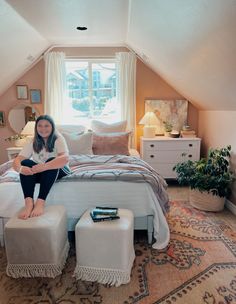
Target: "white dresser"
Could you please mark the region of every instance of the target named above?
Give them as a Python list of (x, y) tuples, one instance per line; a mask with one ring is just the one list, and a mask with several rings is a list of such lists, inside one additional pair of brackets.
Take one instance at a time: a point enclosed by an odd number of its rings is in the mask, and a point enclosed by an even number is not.
[(160, 136), (153, 138), (145, 138), (141, 137), (141, 155), (142, 159), (148, 163), (161, 175), (165, 178), (176, 178), (176, 172), (172, 169), (177, 163), (182, 162), (189, 160), (199, 160), (200, 156), (200, 150), (201, 138), (175, 138)]

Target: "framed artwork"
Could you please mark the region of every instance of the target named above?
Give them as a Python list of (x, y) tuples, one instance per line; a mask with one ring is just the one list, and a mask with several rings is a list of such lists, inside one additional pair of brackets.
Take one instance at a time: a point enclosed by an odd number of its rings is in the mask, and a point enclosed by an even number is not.
[(38, 104), (42, 102), (41, 99), (41, 90), (37, 89), (31, 89), (30, 92), (30, 99), (32, 104)]
[(17, 99), (22, 99), (27, 100), (28, 98), (28, 89), (27, 85), (16, 85), (17, 95)]
[(145, 103), (145, 112), (147, 112), (151, 111), (155, 113), (158, 119), (159, 123), (157, 126), (157, 130), (156, 131), (158, 135), (160, 135), (164, 134), (164, 123), (166, 123), (172, 125), (173, 129), (174, 130), (181, 131), (182, 127), (187, 124), (187, 119), (188, 101), (186, 100), (146, 100)]
[(5, 116), (5, 115), (4, 111), (0, 111), (0, 127), (4, 127), (6, 125)]

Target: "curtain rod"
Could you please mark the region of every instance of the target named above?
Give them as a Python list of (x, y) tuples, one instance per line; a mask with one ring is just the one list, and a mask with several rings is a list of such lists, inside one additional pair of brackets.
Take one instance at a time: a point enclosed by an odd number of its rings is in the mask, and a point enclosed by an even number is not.
[(105, 55), (101, 56), (97, 55), (98, 56), (77, 56), (79, 55), (71, 56), (67, 56), (67, 55), (64, 57), (71, 59), (75, 58), (73, 59), (81, 58), (81, 59), (85, 58), (89, 59), (90, 58), (105, 58), (110, 59), (115, 58), (115, 54), (114, 56), (109, 55), (111, 56), (103, 56)]

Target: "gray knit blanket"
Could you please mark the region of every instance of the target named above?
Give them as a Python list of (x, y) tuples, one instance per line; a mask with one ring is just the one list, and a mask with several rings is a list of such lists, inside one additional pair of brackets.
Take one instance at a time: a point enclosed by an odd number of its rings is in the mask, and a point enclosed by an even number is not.
[[(150, 184), (164, 213), (166, 213), (169, 209), (169, 199), (166, 191), (167, 185), (164, 179), (149, 165), (144, 161), (137, 157), (126, 156), (122, 155), (72, 155), (69, 160), (69, 165), (71, 169), (71, 174), (58, 181), (59, 182), (68, 182), (74, 180), (88, 180), (93, 181), (97, 180), (118, 181), (134, 182), (141, 183), (145, 182)], [(19, 174), (12, 169), (12, 161), (0, 165), (0, 183), (9, 182), (19, 182)]]

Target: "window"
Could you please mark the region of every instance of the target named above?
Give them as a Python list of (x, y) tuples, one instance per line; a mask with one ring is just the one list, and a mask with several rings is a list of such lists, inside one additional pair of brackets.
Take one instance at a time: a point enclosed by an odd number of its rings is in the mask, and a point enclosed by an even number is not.
[(117, 94), (116, 84), (117, 76), (115, 59), (113, 60), (70, 60), (66, 61), (66, 97), (63, 109), (64, 123), (89, 125), (90, 120), (97, 119), (109, 123), (121, 120), (120, 103), (119, 105), (116, 98)]

